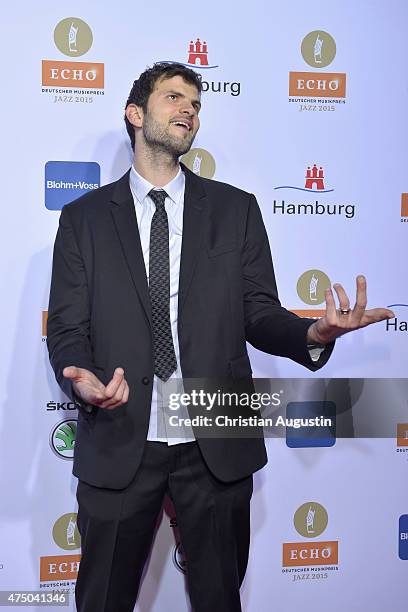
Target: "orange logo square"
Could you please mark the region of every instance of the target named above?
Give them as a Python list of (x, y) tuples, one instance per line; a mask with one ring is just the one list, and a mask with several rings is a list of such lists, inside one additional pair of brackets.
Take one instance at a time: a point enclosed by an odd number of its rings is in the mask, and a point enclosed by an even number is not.
[(287, 567), (294, 566), (315, 566), (324, 564), (327, 565), (336, 565), (338, 562), (338, 541), (328, 541), (324, 542), (307, 542), (283, 543), (283, 566)]
[(325, 316), (326, 311), (322, 309), (298, 309), (290, 311), (297, 315), (301, 317), (308, 318), (312, 318), (317, 319), (322, 317)]
[(397, 446), (400, 447), (408, 447), (408, 423), (401, 423), (397, 425)]
[(404, 217), (408, 217), (408, 193), (402, 193), (401, 198), (401, 216)]
[(301, 72), (289, 72), (289, 95), (297, 97), (317, 97), (342, 98), (346, 97), (346, 73), (323, 73)]
[(40, 581), (70, 580), (76, 579), (77, 577), (81, 555), (77, 554), (75, 555), (50, 556), (40, 557)]
[(48, 315), (48, 311), (42, 311), (42, 336), (45, 337), (47, 336), (47, 325)]
[(50, 86), (99, 89), (104, 87), (104, 63), (75, 62), (42, 60), (42, 85)]

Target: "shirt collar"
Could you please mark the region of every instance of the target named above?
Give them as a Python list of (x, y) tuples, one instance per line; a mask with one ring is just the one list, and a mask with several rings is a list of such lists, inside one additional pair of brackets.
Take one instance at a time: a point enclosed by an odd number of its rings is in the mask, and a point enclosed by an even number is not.
[[(130, 187), (132, 192), (136, 197), (138, 201), (142, 204), (150, 191), (156, 187), (139, 174), (136, 170), (133, 164), (132, 164), (129, 181), (130, 181)], [(180, 197), (183, 191), (185, 183), (185, 176), (180, 165), (177, 175), (167, 184), (160, 188), (164, 190), (175, 204), (180, 203)]]

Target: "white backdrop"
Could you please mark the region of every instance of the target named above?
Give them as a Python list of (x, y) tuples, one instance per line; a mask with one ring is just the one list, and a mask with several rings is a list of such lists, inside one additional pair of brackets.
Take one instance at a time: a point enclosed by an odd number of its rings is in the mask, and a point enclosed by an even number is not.
[[(318, 300), (306, 301), (312, 269), (321, 288), (325, 273), (332, 282), (341, 281), (354, 299), (356, 274), (367, 274), (370, 306), (393, 306), (398, 319), (341, 338), (323, 372), (313, 374), (291, 362), (249, 350), (255, 376), (270, 378), (407, 378), (408, 291), (404, 263), (407, 254), (408, 210), (401, 210), (401, 195), (408, 191), (406, 110), (408, 99), (406, 39), (408, 8), (404, 0), (326, 3), (314, 6), (300, 0), (241, 3), (208, 1), (194, 7), (158, 2), (139, 5), (127, 0), (111, 5), (96, 2), (28, 3), (4, 7), (2, 17), (3, 247), (1, 260), (3, 288), (0, 447), (0, 589), (48, 590), (57, 582), (72, 588), (76, 572), (68, 573), (69, 563), (80, 553), (78, 533), (68, 534), (75, 521), (75, 483), (71, 470), (69, 437), (64, 438), (67, 451), (53, 452), (48, 438), (60, 420), (75, 419), (75, 407), (55, 404), (67, 401), (55, 384), (44, 339), (53, 243), (59, 219), (58, 203), (80, 196), (79, 187), (61, 190), (46, 181), (95, 182), (99, 164), (101, 185), (121, 177), (132, 161), (122, 111), (133, 80), (149, 65), (160, 60), (188, 62), (189, 41), (207, 41), (209, 68), (196, 67), (206, 82), (200, 131), (194, 144), (205, 176), (209, 154), (215, 162), (214, 179), (230, 183), (256, 194), (270, 237), (281, 301), (290, 310), (322, 309)], [(397, 448), (397, 425), (407, 423), (405, 395), (384, 382), (382, 401), (372, 402), (373, 414), (388, 412), (393, 435), (385, 439), (338, 439), (334, 447), (290, 449), (282, 439), (268, 440), (269, 465), (256, 475), (252, 511), (252, 543), (250, 563), (242, 592), (245, 610), (312, 611), (404, 611), (406, 547), (398, 552), (400, 517), (408, 514), (407, 459), (403, 432)], [(136, 610), (189, 610), (182, 573), (173, 561), (174, 539), (169, 513), (162, 519)], [(327, 529), (311, 541), (339, 542), (338, 563), (296, 566), (299, 572), (282, 572), (282, 544), (311, 542), (294, 527), (293, 518), (297, 508), (308, 502), (322, 505), (328, 515)], [(84, 71), (104, 68), (104, 87), (88, 88), (92, 81), (80, 81), (73, 87), (58, 83), (55, 75), (71, 75), (81, 62), (89, 65)], [(316, 83), (337, 80), (346, 81), (345, 97), (316, 97)], [(325, 190), (305, 191), (305, 170), (315, 164), (324, 171)], [(308, 95), (288, 96), (289, 73), (314, 73), (292, 78)], [(48, 573), (40, 577), (40, 559), (54, 555), (62, 579), (43, 561)], [(302, 42), (312, 31), (311, 41), (323, 41), (321, 54), (302, 49)], [(309, 214), (297, 206), (318, 201), (326, 212)], [(68, 31), (57, 24), (68, 18), (77, 32), (69, 48)], [(306, 272), (306, 284), (297, 291), (298, 281)], [(282, 200), (295, 211), (282, 213)], [(334, 47), (334, 57), (324, 66)]]

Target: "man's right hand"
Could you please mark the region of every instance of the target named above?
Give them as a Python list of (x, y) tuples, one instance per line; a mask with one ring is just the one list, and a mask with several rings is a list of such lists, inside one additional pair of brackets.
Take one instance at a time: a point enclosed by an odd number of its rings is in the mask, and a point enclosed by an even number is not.
[(73, 366), (64, 368), (63, 373), (64, 377), (71, 379), (75, 393), (86, 403), (102, 408), (111, 409), (115, 408), (127, 402), (129, 395), (129, 387), (124, 375), (124, 369), (119, 367), (115, 369), (113, 376), (110, 382), (105, 386), (93, 373), (86, 369)]

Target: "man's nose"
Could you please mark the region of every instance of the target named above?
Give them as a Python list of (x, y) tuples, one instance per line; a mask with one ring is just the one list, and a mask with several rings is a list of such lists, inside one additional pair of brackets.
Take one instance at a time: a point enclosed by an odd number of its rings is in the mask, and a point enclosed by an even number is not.
[(192, 116), (196, 114), (196, 110), (194, 106), (190, 103), (188, 102), (184, 102), (181, 107), (180, 110), (183, 114), (187, 114), (190, 116)]

